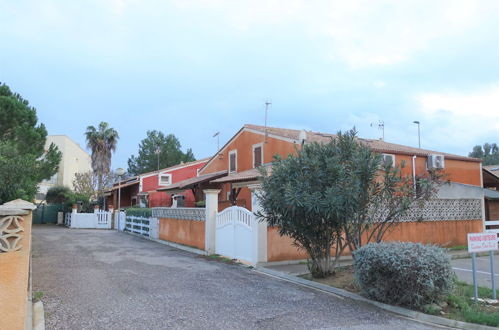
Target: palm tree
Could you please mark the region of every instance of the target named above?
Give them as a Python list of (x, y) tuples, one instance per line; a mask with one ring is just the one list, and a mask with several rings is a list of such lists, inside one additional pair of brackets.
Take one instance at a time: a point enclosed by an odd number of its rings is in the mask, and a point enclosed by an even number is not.
[(102, 195), (104, 176), (110, 172), (111, 160), (112, 152), (115, 151), (119, 136), (116, 130), (110, 127), (107, 122), (101, 122), (99, 125), (98, 130), (93, 126), (88, 126), (85, 134), (87, 142), (87, 146), (91, 151), (92, 170), (97, 174), (98, 182), (98, 194)]

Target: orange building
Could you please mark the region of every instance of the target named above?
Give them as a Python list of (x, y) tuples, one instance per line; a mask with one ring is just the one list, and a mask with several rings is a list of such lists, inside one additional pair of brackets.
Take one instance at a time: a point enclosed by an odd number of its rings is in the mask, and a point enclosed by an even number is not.
[[(414, 178), (425, 176), (430, 168), (441, 169), (448, 183), (439, 190), (435, 199), (427, 203), (424, 209), (416, 210), (386, 234), (384, 239), (438, 244), (444, 246), (466, 245), (467, 232), (482, 232), (484, 228), (483, 213), (484, 205), (481, 160), (477, 159), (390, 143), (379, 140), (358, 138), (360, 141), (370, 146), (373, 150), (382, 154), (386, 161), (390, 161), (399, 166), (404, 163), (403, 173)], [(284, 158), (297, 153), (303, 144), (315, 142), (326, 143), (336, 136), (334, 134), (250, 125), (244, 125), (199, 171), (198, 177), (180, 182), (170, 188), (175, 190), (192, 189), (199, 192), (205, 189), (221, 189), (218, 198), (218, 212), (234, 204), (252, 210), (252, 194), (249, 187), (255, 188), (261, 181), (261, 167), (271, 172), (271, 163), (276, 155)], [(297, 250), (289, 237), (279, 236), (277, 228), (268, 227), (266, 240), (267, 252), (266, 262), (306, 258), (304, 251)]]
[[(236, 203), (251, 210), (250, 193), (246, 186), (252, 181), (256, 183), (260, 175), (257, 169), (260, 165), (270, 165), (276, 154), (284, 158), (291, 154), (295, 154), (301, 147), (302, 143), (308, 143), (313, 142), (326, 143), (336, 135), (324, 133), (267, 127), (252, 125), (245, 125), (239, 132), (222, 147), (220, 151), (207, 162), (199, 171), (200, 175), (224, 171), (228, 172), (227, 176), (212, 181), (210, 182), (222, 184), (221, 208), (226, 205), (222, 200), (231, 201), (231, 193), (237, 194)], [(401, 165), (403, 161), (405, 165), (402, 172), (407, 175), (413, 175), (417, 177), (426, 174), (428, 170), (428, 158), (433, 158), (439, 163), (434, 165), (442, 167), (446, 180), (456, 183), (482, 187), (481, 176), (481, 160), (473, 158), (410, 147), (386, 142), (380, 140), (360, 139), (374, 150), (393, 160), (394, 165)]]

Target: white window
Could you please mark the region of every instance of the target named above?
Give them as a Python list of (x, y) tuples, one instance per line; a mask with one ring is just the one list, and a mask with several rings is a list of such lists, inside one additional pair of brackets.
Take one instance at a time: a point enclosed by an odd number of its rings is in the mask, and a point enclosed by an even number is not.
[(253, 168), (256, 168), (260, 166), (264, 163), (263, 160), (263, 143), (259, 143), (252, 146), (253, 152)]
[(382, 154), (383, 160), (383, 164), (389, 164), (393, 167), (395, 167), (395, 155), (393, 154)]
[(237, 172), (237, 150), (233, 150), (229, 152), (229, 173), (236, 172)]
[(170, 185), (172, 183), (171, 180), (171, 174), (160, 174), (159, 176), (158, 185), (165, 186)]

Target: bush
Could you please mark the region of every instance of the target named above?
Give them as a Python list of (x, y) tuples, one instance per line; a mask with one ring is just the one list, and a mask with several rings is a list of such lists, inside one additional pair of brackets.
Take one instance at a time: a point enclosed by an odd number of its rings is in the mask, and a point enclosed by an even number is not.
[(409, 243), (393, 242), (391, 243), (371, 243), (353, 252), (355, 272), (354, 274), (356, 282), (363, 294), (369, 298), (386, 303), (411, 307), (421, 309), (424, 305), (442, 302), (453, 289), (453, 280), (454, 274), (451, 266), (450, 259), (443, 249), (433, 245), (425, 245), (417, 243)]
[(65, 203), (70, 199), (73, 193), (70, 188), (69, 188), (65, 186), (54, 186), (50, 188), (49, 188), (46, 194), (45, 198), (48, 204), (49, 203), (60, 204)]
[(129, 216), (145, 217), (146, 218), (152, 217), (152, 209), (150, 208), (127, 208), (125, 211), (126, 215)]

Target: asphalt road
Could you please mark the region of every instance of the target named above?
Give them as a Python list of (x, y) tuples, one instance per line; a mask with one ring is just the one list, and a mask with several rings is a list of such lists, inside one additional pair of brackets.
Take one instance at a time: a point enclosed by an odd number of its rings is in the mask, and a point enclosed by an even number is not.
[[(490, 260), (488, 256), (484, 257), (476, 257), (476, 276), (479, 286), (489, 287), (490, 289), (492, 282), (491, 277)], [(467, 258), (465, 259), (456, 259), (452, 260), (452, 266), (456, 274), (460, 280), (473, 284), (472, 277), (472, 258)], [(496, 284), (496, 288), (499, 288), (499, 255), (494, 255), (494, 272)]]
[(263, 275), (249, 268), (211, 260), (164, 245), (115, 231), (99, 230), (68, 229), (47, 225), (35, 225), (33, 229), (33, 291), (43, 292), (47, 329), (161, 329), (166, 328), (189, 329), (415, 329), (426, 329), (430, 326), (391, 314), (366, 304), (353, 301)]

